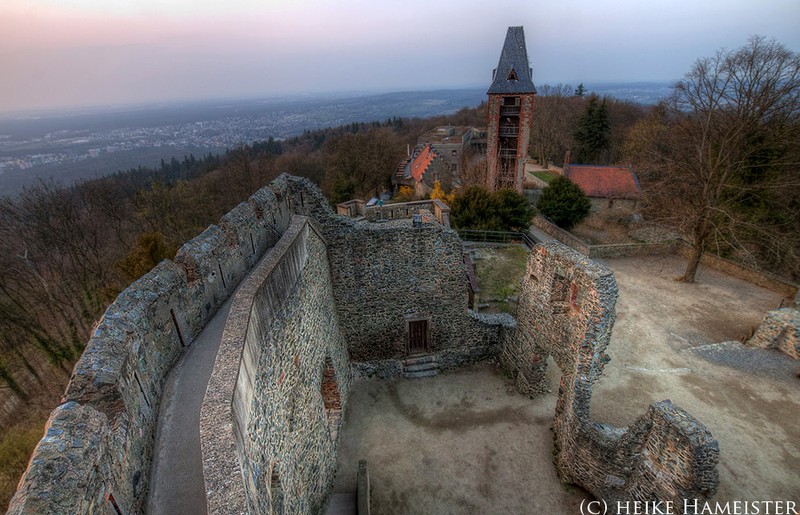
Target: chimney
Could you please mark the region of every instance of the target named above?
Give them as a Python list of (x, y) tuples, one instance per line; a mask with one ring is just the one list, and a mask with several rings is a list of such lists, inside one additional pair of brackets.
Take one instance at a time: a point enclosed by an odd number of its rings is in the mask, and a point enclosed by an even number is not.
[(571, 157), (571, 153), (570, 149), (566, 149), (564, 157), (564, 161), (562, 169), (562, 174), (566, 174), (568, 168), (570, 163)]
[(411, 153), (410, 144), (407, 144), (407, 157), (411, 158)]

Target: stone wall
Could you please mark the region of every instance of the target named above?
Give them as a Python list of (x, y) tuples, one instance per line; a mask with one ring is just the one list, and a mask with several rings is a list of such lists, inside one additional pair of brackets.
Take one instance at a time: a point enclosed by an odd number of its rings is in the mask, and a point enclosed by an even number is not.
[[(791, 299), (800, 292), (800, 285), (787, 281), (782, 278), (768, 272), (749, 267), (743, 264), (732, 261), (710, 253), (705, 253), (700, 260), (702, 264), (720, 271), (732, 276), (779, 293), (788, 299)], [(675, 246), (675, 252), (680, 255), (688, 259), (691, 253), (691, 248), (688, 243), (683, 242)]]
[(775, 348), (796, 359), (800, 359), (800, 311), (789, 307), (768, 312), (754, 334), (746, 343), (750, 346), (764, 348)]
[(718, 445), (706, 428), (683, 410), (666, 401), (651, 405), (648, 411), (627, 428), (617, 428), (592, 422), (590, 415), (591, 387), (600, 377), (609, 357), (605, 354), (614, 321), (617, 287), (612, 272), (560, 243), (552, 242), (535, 248), (530, 257), (516, 316), (518, 325), (514, 338), (508, 340), (501, 351), (501, 365), (515, 379), (518, 390), (532, 396), (546, 390), (545, 371), (547, 356), (553, 357), (562, 373), (553, 425), (556, 470), (563, 481), (580, 485), (599, 498), (612, 502), (618, 500), (672, 500), (679, 503), (688, 498), (704, 498), (714, 494), (718, 486)]
[(283, 177), (256, 193), (179, 250), (173, 262), (165, 260), (122, 292), (104, 313), (75, 368), (61, 405), (53, 411), (45, 429), (45, 436), (37, 447), (9, 507), (9, 513), (139, 513), (146, 495), (154, 441), (155, 424), (166, 374), (266, 249), (275, 244), (288, 225), (294, 204), (287, 189), (291, 179)]
[(589, 257), (594, 258), (616, 258), (655, 255), (659, 255), (673, 253), (676, 242), (665, 242), (663, 243), (637, 243), (615, 244), (593, 245), (589, 246)]
[(342, 331), (348, 344), (351, 358), (355, 361), (371, 361), (404, 357), (407, 353), (408, 320), (427, 319), (431, 353), (447, 349), (479, 347), (498, 343), (490, 336), (497, 333), (496, 325), (486, 324), (469, 313), (467, 273), (464, 263), (462, 243), (456, 232), (435, 223), (427, 223), (414, 228), (410, 220), (396, 220), (378, 224), (363, 222), (341, 227), (328, 237), (335, 300), (340, 316)]
[[(685, 258), (690, 256), (691, 248), (688, 243), (680, 241), (657, 243), (599, 245), (590, 245), (567, 231), (563, 230), (543, 216), (538, 215), (532, 220), (532, 224), (547, 234), (584, 255), (594, 258), (614, 258), (647, 255), (655, 255), (665, 253), (675, 253)], [(701, 259), (702, 264), (720, 271), (732, 276), (779, 293), (790, 299), (800, 295), (800, 285), (786, 280), (768, 272), (750, 267), (706, 252)]]
[(233, 304), (201, 413), (201, 435), (204, 459), (204, 472), (210, 512), (289, 513), (314, 513), (322, 510), (334, 478), (338, 429), (351, 381), (346, 346), (338, 327), (338, 318), (333, 301), (329, 268), (324, 239), (308, 219), (297, 217), (282, 238), (243, 285)]
[(589, 245), (582, 240), (563, 229), (562, 229), (545, 217), (541, 215), (537, 215), (533, 219), (531, 223), (536, 227), (555, 239), (568, 246), (587, 256), (589, 255)]
[(388, 204), (381, 206), (370, 206), (365, 208), (364, 215), (368, 221), (401, 219), (410, 218), (415, 214), (423, 210), (432, 213), (435, 219), (446, 228), (450, 228), (450, 208), (445, 203), (438, 199), (426, 200), (392, 204)]

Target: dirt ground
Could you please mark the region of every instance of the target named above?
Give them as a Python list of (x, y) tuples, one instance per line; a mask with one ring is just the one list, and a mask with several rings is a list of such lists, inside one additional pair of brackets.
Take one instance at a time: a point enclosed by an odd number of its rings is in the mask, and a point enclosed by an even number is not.
[[(720, 442), (720, 487), (715, 500), (800, 500), (800, 380), (795, 376), (800, 364), (776, 351), (748, 349), (736, 342), (781, 302), (778, 294), (703, 267), (695, 285), (674, 282), (685, 262), (674, 256), (606, 260), (620, 284), (617, 318), (608, 352), (612, 359), (593, 393), (592, 418), (596, 421), (627, 427), (652, 403), (668, 398), (703, 422)], [(358, 459), (368, 459), (374, 513), (522, 513), (576, 514), (586, 492), (559, 482), (552, 466), (552, 436), (550, 428), (555, 402), (555, 392), (532, 400), (518, 394), (511, 383), (490, 362), (425, 380), (364, 381), (355, 385), (346, 411), (341, 440), (336, 492), (353, 491)], [(551, 391), (557, 392), (558, 373), (551, 359), (548, 374)]]

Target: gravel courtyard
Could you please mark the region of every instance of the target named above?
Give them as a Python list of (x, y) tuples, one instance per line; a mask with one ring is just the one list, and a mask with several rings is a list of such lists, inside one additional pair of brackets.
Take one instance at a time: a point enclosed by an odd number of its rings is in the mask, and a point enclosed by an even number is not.
[[(653, 402), (670, 399), (703, 422), (720, 442), (720, 488), (715, 500), (800, 500), (800, 428), (796, 420), (800, 412), (799, 363), (775, 351), (748, 349), (736, 342), (758, 324), (766, 311), (777, 308), (780, 295), (703, 267), (695, 285), (674, 282), (686, 262), (674, 256), (606, 260), (618, 280), (617, 320), (608, 352), (612, 359), (593, 393), (592, 419), (618, 426), (627, 426)], [(363, 381), (354, 386), (343, 424), (336, 492), (353, 491), (358, 459), (368, 459), (374, 513), (528, 513), (577, 514), (587, 492), (558, 482), (552, 464), (552, 436), (550, 428), (556, 398), (555, 392), (533, 400), (520, 395), (491, 362), (424, 380)], [(559, 374), (551, 359), (548, 374), (552, 392), (557, 391)]]

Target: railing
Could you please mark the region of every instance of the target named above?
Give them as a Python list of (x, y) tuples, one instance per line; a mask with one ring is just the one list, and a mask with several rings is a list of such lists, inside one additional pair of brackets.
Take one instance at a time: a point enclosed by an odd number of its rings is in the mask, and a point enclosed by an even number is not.
[(519, 115), (521, 111), (521, 107), (519, 106), (501, 106), (500, 109), (500, 115), (502, 116), (515, 115)]
[(517, 156), (517, 150), (512, 148), (500, 148), (498, 152), (498, 156), (502, 158), (516, 158)]
[(493, 231), (461, 229), (456, 231), (462, 240), (470, 242), (493, 243), (509, 244), (514, 243), (522, 243), (532, 249), (539, 241), (530, 234), (526, 232)]
[(498, 132), (501, 137), (506, 136), (518, 136), (519, 134), (519, 128), (517, 127), (503, 127), (501, 126), (498, 131)]

